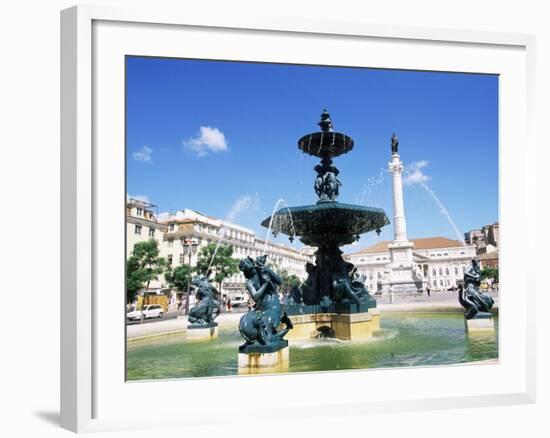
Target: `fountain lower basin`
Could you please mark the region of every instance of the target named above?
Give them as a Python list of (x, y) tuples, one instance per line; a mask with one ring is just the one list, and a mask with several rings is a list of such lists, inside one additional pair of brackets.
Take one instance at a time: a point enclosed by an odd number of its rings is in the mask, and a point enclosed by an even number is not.
[[(409, 313), (398, 315), (380, 314), (380, 330), (371, 338), (365, 341), (347, 342), (334, 339), (316, 339), (300, 342), (290, 341), (290, 367), (283, 371), (272, 371), (288, 373), (376, 368), (427, 366), (467, 363), (475, 363), (479, 361), (497, 360), (499, 356), (498, 339), (498, 322), (496, 326), (497, 331), (484, 336), (470, 337), (465, 330), (463, 315), (460, 310), (455, 313), (425, 314)], [(129, 342), (127, 354), (127, 380), (184, 378), (238, 375), (237, 347), (243, 342), (238, 329), (223, 326), (217, 339), (204, 342), (190, 342), (185, 339), (185, 334), (175, 334)]]

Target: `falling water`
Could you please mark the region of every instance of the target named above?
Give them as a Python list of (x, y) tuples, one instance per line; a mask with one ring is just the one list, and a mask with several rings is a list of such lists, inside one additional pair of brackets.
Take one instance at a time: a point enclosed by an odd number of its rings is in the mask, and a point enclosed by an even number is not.
[(245, 211), (256, 211), (259, 207), (259, 199), (257, 194), (251, 195), (247, 194), (239, 197), (232, 206), (230, 211), (222, 225), (219, 230), (219, 236), (217, 240), (215, 249), (212, 256), (206, 272), (209, 272), (214, 260), (222, 240), (226, 233), (226, 222), (233, 222)]
[[(292, 238), (296, 233), (291, 212), (285, 200), (281, 198), (275, 204), (271, 216), (266, 236), (263, 252), (264, 254), (266, 253), (270, 235), (275, 215), (275, 214), (278, 209), (279, 205), (284, 203), (284, 207), (287, 211), (290, 219), (290, 223), (292, 228)], [(281, 220), (280, 218), (277, 219)]]
[(419, 184), (428, 192), (439, 207), (441, 212), (447, 219), (454, 231), (458, 239), (462, 244), (464, 246), (466, 246), (464, 239), (462, 234), (453, 220), (449, 212), (435, 193), (424, 181)]
[(384, 168), (381, 168), (377, 175), (369, 177), (363, 186), (360, 196), (356, 198), (356, 203), (363, 205), (367, 202), (372, 202), (374, 192), (385, 182), (385, 178), (388, 173), (388, 170)]

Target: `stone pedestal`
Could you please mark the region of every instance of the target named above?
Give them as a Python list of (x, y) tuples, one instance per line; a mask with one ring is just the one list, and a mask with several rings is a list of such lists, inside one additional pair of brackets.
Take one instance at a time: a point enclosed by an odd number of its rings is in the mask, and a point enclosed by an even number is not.
[(289, 349), (287, 340), (282, 340), (278, 345), (274, 346), (251, 345), (244, 348), (239, 348), (238, 359), (238, 374), (261, 374), (283, 372), (288, 370), (289, 366)]
[(218, 337), (218, 328), (217, 324), (206, 325), (198, 325), (192, 324), (187, 327), (187, 333), (186, 338), (191, 341), (195, 340), (199, 341), (206, 340), (210, 340), (214, 339)]
[(491, 334), (495, 332), (495, 326), (493, 318), (491, 313), (479, 312), (471, 319), (465, 319), (466, 330), (469, 335), (486, 334)]
[(380, 329), (379, 314), (374, 308), (373, 311), (364, 313), (348, 314), (335, 315), (332, 325), (336, 339), (353, 341), (366, 340), (371, 338), (374, 332)]
[(306, 341), (320, 336), (326, 334), (341, 340), (363, 340), (368, 339), (372, 336), (374, 332), (380, 329), (379, 309), (374, 308), (364, 312), (352, 313), (324, 313), (295, 315), (289, 316), (294, 326), (285, 337), (290, 341)]

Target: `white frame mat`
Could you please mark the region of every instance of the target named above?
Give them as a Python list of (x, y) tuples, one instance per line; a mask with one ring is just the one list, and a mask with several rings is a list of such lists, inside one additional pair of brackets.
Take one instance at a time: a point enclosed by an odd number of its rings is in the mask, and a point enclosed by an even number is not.
[[(222, 424), (232, 421), (237, 412), (242, 421), (257, 423), (268, 418), (266, 411), (273, 410), (287, 418), (363, 415), (370, 413), (528, 403), (535, 401), (535, 267), (521, 256), (534, 253), (536, 232), (524, 232), (535, 229), (535, 167), (531, 162), (536, 153), (532, 126), (534, 102), (534, 36), (526, 35), (330, 22), (268, 17), (249, 17), (237, 12), (231, 16), (207, 15), (193, 11), (131, 10), (80, 5), (61, 12), (61, 140), (62, 144), (61, 171), (61, 294), (61, 426), (74, 431), (95, 431), (134, 428), (199, 425), (204, 422)], [(499, 136), (501, 252), (500, 355), (499, 364), (408, 368), (262, 376), (125, 382), (123, 293), (124, 224), (124, 55), (164, 56), (188, 58), (216, 59), (490, 73), (499, 74)], [(263, 404), (242, 412), (248, 394), (266, 393), (272, 394)], [(289, 389), (308, 397), (288, 397)], [(202, 413), (201, 403), (208, 403), (210, 412)], [(112, 303), (119, 292), (121, 308)], [(152, 401), (160, 397), (163, 401), (161, 408)]]

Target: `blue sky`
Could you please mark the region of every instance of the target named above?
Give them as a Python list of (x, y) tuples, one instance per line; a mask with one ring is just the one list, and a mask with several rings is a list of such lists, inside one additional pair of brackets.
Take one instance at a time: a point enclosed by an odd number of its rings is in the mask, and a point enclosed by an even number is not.
[[(251, 228), (265, 238), (265, 230), (258, 224), (270, 214), (277, 200), (283, 197), (289, 206), (311, 204), (318, 200), (313, 190), (314, 167), (320, 160), (298, 151), (297, 141), (302, 135), (318, 130), (317, 123), (324, 107), (330, 112), (336, 130), (354, 137), (355, 147), (351, 152), (335, 159), (343, 185), (338, 201), (382, 207), (392, 219), (391, 179), (386, 167), (390, 157), (390, 137), (394, 131), (400, 139), (400, 154), (409, 172), (404, 191), (409, 238), (441, 235), (456, 239), (454, 229), (428, 191), (420, 182), (425, 182), (441, 201), (461, 233), (498, 220), (498, 76), (489, 75), (247, 63), (154, 58), (127, 57), (127, 191), (130, 196), (146, 197), (164, 212), (190, 208), (220, 218), (230, 218), (235, 222)], [(391, 225), (384, 228), (381, 236), (364, 235), (354, 250), (393, 236)], [(235, 203), (245, 208), (235, 209)]]

